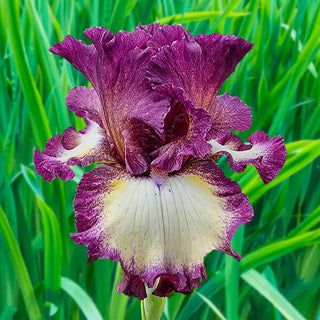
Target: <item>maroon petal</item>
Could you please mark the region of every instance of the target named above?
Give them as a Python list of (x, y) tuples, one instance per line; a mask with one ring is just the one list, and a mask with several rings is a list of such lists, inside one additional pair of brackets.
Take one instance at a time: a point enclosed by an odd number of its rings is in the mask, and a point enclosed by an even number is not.
[(286, 150), (284, 142), (281, 136), (276, 136), (271, 139), (267, 134), (261, 131), (258, 131), (249, 136), (248, 141), (251, 145), (245, 145), (237, 136), (230, 134), (216, 140), (210, 140), (209, 142), (212, 146), (212, 154), (224, 154), (228, 155), (228, 162), (231, 168), (237, 172), (243, 172), (248, 164), (252, 164), (255, 166), (265, 184), (268, 183), (276, 177), (284, 165), (286, 158)]
[(160, 23), (155, 23), (147, 25), (142, 25), (139, 23), (137, 27), (137, 29), (140, 29), (144, 31), (150, 35), (150, 36), (154, 36), (155, 32), (161, 27)]
[(127, 128), (123, 131), (123, 135), (125, 143), (125, 150), (126, 168), (129, 173), (135, 175), (141, 174), (149, 170), (151, 161), (149, 157), (149, 154), (156, 149), (163, 145), (163, 141), (160, 139), (152, 128), (143, 122), (136, 119), (131, 119), (128, 123)]
[[(126, 164), (125, 154), (131, 147), (126, 145), (123, 134), (127, 131), (129, 119), (136, 119), (151, 127), (159, 136), (163, 137), (164, 116), (168, 111), (169, 103), (166, 97), (159, 98), (152, 89), (145, 76), (145, 69), (149, 62), (154, 50), (146, 47), (147, 42), (152, 37), (149, 33), (141, 29), (137, 28), (132, 32), (121, 31), (115, 35), (102, 27), (86, 29), (85, 34), (94, 44), (87, 46), (82, 41), (76, 40), (71, 37), (66, 37), (64, 41), (53, 46), (51, 51), (64, 57), (69, 61), (91, 81), (101, 101), (100, 124), (102, 123), (108, 139), (113, 146), (119, 160), (122, 164)], [(70, 99), (73, 109), (77, 109), (81, 114), (88, 113), (84, 103), (75, 107), (73, 102), (76, 98), (72, 91)], [(137, 170), (133, 174), (140, 174), (142, 168), (148, 165), (136, 165)], [(143, 152), (136, 158), (141, 160), (145, 158)], [(95, 121), (98, 113), (94, 112)], [(130, 172), (135, 169), (132, 165)]]
[(118, 291), (142, 299), (146, 297), (144, 283), (150, 288), (154, 287), (156, 280), (161, 278), (153, 293), (159, 296), (171, 296), (173, 291), (185, 293), (191, 293), (194, 287), (199, 287), (201, 278), (206, 279), (203, 257), (213, 249), (228, 253), (239, 260), (241, 256), (230, 248), (230, 242), (237, 228), (251, 219), (253, 212), (246, 195), (242, 194), (239, 185), (234, 181), (227, 179), (216, 164), (208, 161), (197, 161), (187, 166), (180, 172), (161, 181), (148, 177), (135, 178), (127, 174), (123, 169), (101, 165), (84, 174), (78, 186), (74, 205), (78, 234), (72, 234), (73, 240), (88, 247), (89, 260), (109, 258), (121, 263), (124, 275), (118, 286)]
[(153, 31), (153, 33), (152, 38), (148, 41), (147, 45), (150, 47), (160, 48), (161, 47), (170, 45), (174, 42), (180, 40), (192, 40), (193, 38), (189, 31), (186, 30), (183, 26), (179, 25), (160, 25), (157, 29)]
[(227, 93), (217, 97), (211, 110), (212, 123), (212, 127), (210, 131), (207, 136), (207, 139), (214, 139), (219, 136), (223, 136), (230, 132), (230, 130), (245, 131), (250, 129), (252, 123), (252, 119), (251, 110), (248, 106), (237, 97), (232, 97)]
[(96, 162), (112, 162), (116, 161), (114, 156), (102, 130), (98, 125), (92, 122), (88, 125), (86, 129), (76, 132), (74, 128), (70, 127), (64, 131), (62, 135), (57, 135), (47, 141), (45, 148), (42, 152), (35, 150), (34, 161), (36, 171), (46, 180), (50, 182), (57, 177), (61, 178), (63, 180), (74, 179), (74, 174), (70, 167), (70, 166), (79, 165), (83, 167)]
[(252, 44), (243, 39), (230, 35), (213, 34), (208, 36), (203, 34), (191, 39), (187, 39), (175, 41), (169, 46), (162, 47), (159, 52), (152, 58), (150, 66), (148, 69), (148, 76), (154, 85), (170, 83), (175, 87), (183, 89), (186, 97), (194, 103), (197, 107), (201, 107), (207, 110), (210, 114), (213, 107), (216, 96), (222, 84), (234, 70), (237, 64), (252, 47)]
[(102, 119), (101, 114), (103, 112), (99, 97), (96, 92), (94, 88), (78, 87), (73, 87), (69, 92), (66, 99), (66, 103), (70, 110), (75, 112), (76, 116), (84, 118), (86, 122), (92, 121), (98, 124), (103, 127)]
[[(169, 172), (179, 170), (188, 156), (193, 156), (202, 158), (212, 150), (206, 140), (206, 136), (211, 126), (211, 120), (210, 116), (205, 110), (195, 108), (190, 101), (185, 99), (182, 90), (174, 88), (170, 85), (157, 86), (157, 90), (167, 94), (172, 100), (172, 107), (165, 120), (165, 124), (166, 144), (150, 154), (153, 160), (151, 164), (153, 167), (168, 171)], [(171, 112), (177, 102), (184, 107), (184, 112), (178, 112), (173, 120), (171, 118)], [(171, 125), (166, 125), (168, 120)]]
[[(51, 52), (60, 56), (64, 58), (68, 61), (78, 70), (83, 73), (86, 78), (95, 86), (99, 85), (98, 84), (97, 63), (98, 63), (98, 53), (94, 45), (87, 45), (82, 41), (76, 39), (69, 35), (63, 39), (63, 41), (52, 46), (50, 49)], [(112, 38), (113, 34), (109, 32), (110, 31), (100, 27), (94, 27), (96, 28), (87, 29), (87, 34), (95, 34), (95, 38), (101, 37), (105, 33), (104, 39), (108, 39), (109, 42)]]

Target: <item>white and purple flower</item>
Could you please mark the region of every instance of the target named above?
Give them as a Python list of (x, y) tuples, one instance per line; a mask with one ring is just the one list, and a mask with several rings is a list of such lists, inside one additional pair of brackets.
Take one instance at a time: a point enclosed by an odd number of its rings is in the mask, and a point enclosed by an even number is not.
[(248, 139), (249, 144), (245, 144), (229, 130), (245, 131), (249, 129), (252, 121), (250, 108), (237, 97), (232, 97), (228, 94), (217, 95), (222, 84), (234, 70), (237, 64), (253, 46), (250, 42), (234, 36), (217, 34), (193, 36), (181, 26), (152, 24), (148, 26), (139, 26), (131, 32), (120, 31), (116, 35), (101, 27), (87, 29), (84, 33), (93, 44), (88, 45), (69, 36), (49, 50), (65, 58), (91, 82), (93, 88), (75, 87), (69, 92), (66, 101), (69, 108), (86, 121), (87, 127), (77, 133), (73, 127), (48, 140), (44, 151), (36, 150), (34, 159), (36, 171), (49, 182), (58, 177), (64, 180), (75, 178), (70, 166), (75, 165), (86, 166), (96, 162), (100, 165), (84, 174), (77, 188), (74, 204), (77, 232), (71, 235), (73, 240), (88, 247), (89, 260), (108, 258), (121, 263), (124, 275), (118, 286), (118, 291), (144, 299), (146, 295), (145, 283), (148, 287), (156, 287), (153, 294), (160, 296), (170, 296), (173, 292), (191, 293), (194, 287), (200, 287), (200, 278), (206, 279), (203, 257), (214, 249), (228, 254), (240, 260), (241, 256), (230, 247), (230, 241), (239, 226), (251, 220), (254, 210), (236, 182), (226, 177), (215, 161), (225, 154), (231, 169), (241, 173), (249, 163), (254, 165), (266, 184), (275, 178), (284, 164), (287, 155), (283, 140), (279, 135), (271, 139), (263, 132), (255, 132)]

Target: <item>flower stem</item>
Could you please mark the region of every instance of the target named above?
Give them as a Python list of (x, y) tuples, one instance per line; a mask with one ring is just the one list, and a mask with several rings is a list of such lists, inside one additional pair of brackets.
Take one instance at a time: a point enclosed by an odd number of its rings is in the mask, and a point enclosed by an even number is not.
[(146, 318), (144, 306), (144, 300), (141, 300), (141, 318), (142, 320), (146, 320)]
[(146, 288), (147, 295), (147, 299), (141, 300), (141, 316), (142, 320), (160, 320), (162, 314), (165, 306), (166, 300), (166, 298), (156, 296), (152, 294), (154, 288)]

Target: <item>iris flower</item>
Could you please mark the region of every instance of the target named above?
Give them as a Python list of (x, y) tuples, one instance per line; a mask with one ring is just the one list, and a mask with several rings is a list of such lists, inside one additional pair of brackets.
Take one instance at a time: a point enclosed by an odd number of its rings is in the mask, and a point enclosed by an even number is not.
[(254, 165), (265, 184), (275, 178), (284, 164), (287, 155), (283, 140), (280, 136), (271, 138), (261, 130), (251, 134), (246, 144), (230, 130), (245, 131), (250, 128), (252, 121), (250, 108), (237, 97), (232, 97), (228, 93), (217, 95), (222, 84), (234, 70), (238, 63), (252, 47), (251, 43), (237, 36), (214, 34), (193, 36), (180, 25), (166, 25), (153, 24), (146, 26), (140, 25), (131, 32), (120, 31), (116, 35), (102, 27), (89, 28), (83, 33), (93, 43), (89, 45), (70, 36), (52, 47), (50, 51), (65, 58), (88, 79), (92, 87), (73, 87), (66, 97), (67, 107), (86, 122), (86, 128), (78, 132), (72, 127), (48, 140), (44, 151), (36, 150), (34, 158), (36, 171), (49, 182), (58, 177), (63, 180), (74, 179), (74, 174), (70, 166), (79, 165), (84, 167), (94, 163), (99, 164), (90, 171), (84, 174), (77, 188), (74, 203), (77, 233), (71, 235), (75, 243), (87, 245), (89, 261), (107, 258), (122, 263), (123, 277), (117, 287), (117, 291), (142, 299), (146, 298), (146, 286), (154, 289), (153, 294), (162, 297), (171, 296), (173, 291), (188, 294), (201, 285), (200, 279), (207, 279), (203, 258), (213, 250), (224, 252), (240, 260), (241, 256), (231, 248), (230, 241), (239, 226), (250, 221), (253, 215), (252, 206), (238, 184), (225, 176), (215, 161), (225, 155), (231, 169), (241, 173), (250, 164)]

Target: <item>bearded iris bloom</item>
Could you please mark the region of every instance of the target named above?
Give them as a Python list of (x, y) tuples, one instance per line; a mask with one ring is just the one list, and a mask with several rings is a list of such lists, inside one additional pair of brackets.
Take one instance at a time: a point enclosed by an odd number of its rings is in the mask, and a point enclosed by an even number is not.
[(230, 35), (213, 34), (193, 36), (181, 26), (152, 24), (147, 26), (139, 26), (131, 32), (120, 31), (116, 35), (101, 27), (87, 29), (84, 34), (93, 43), (89, 45), (70, 36), (53, 46), (50, 51), (66, 59), (90, 81), (92, 88), (76, 87), (71, 89), (66, 99), (69, 109), (86, 121), (86, 128), (78, 132), (73, 128), (67, 128), (63, 133), (49, 139), (43, 152), (36, 150), (34, 159), (36, 171), (49, 182), (58, 177), (64, 180), (75, 178), (70, 166), (77, 165), (84, 167), (94, 163), (98, 164), (95, 168), (84, 174), (77, 188), (74, 203), (77, 233), (71, 235), (73, 240), (88, 247), (89, 261), (108, 258), (121, 263), (124, 276), (118, 285), (118, 291), (144, 299), (146, 295), (146, 286), (155, 288), (152, 294), (163, 297), (172, 295), (172, 291), (190, 293), (200, 285), (200, 279), (206, 279), (203, 257), (213, 250), (224, 252), (240, 260), (241, 256), (231, 248), (230, 241), (240, 225), (250, 221), (253, 215), (252, 206), (236, 182), (226, 177), (215, 161), (225, 155), (230, 168), (241, 173), (248, 164), (254, 164), (265, 184), (276, 177), (285, 162), (286, 152), (283, 139), (279, 136), (272, 138), (260, 130), (249, 136), (248, 143), (244, 143), (230, 130), (245, 131), (249, 129), (252, 121), (250, 108), (237, 97), (231, 97), (228, 93), (217, 95), (222, 84), (234, 70), (238, 63), (253, 46), (247, 40)]

